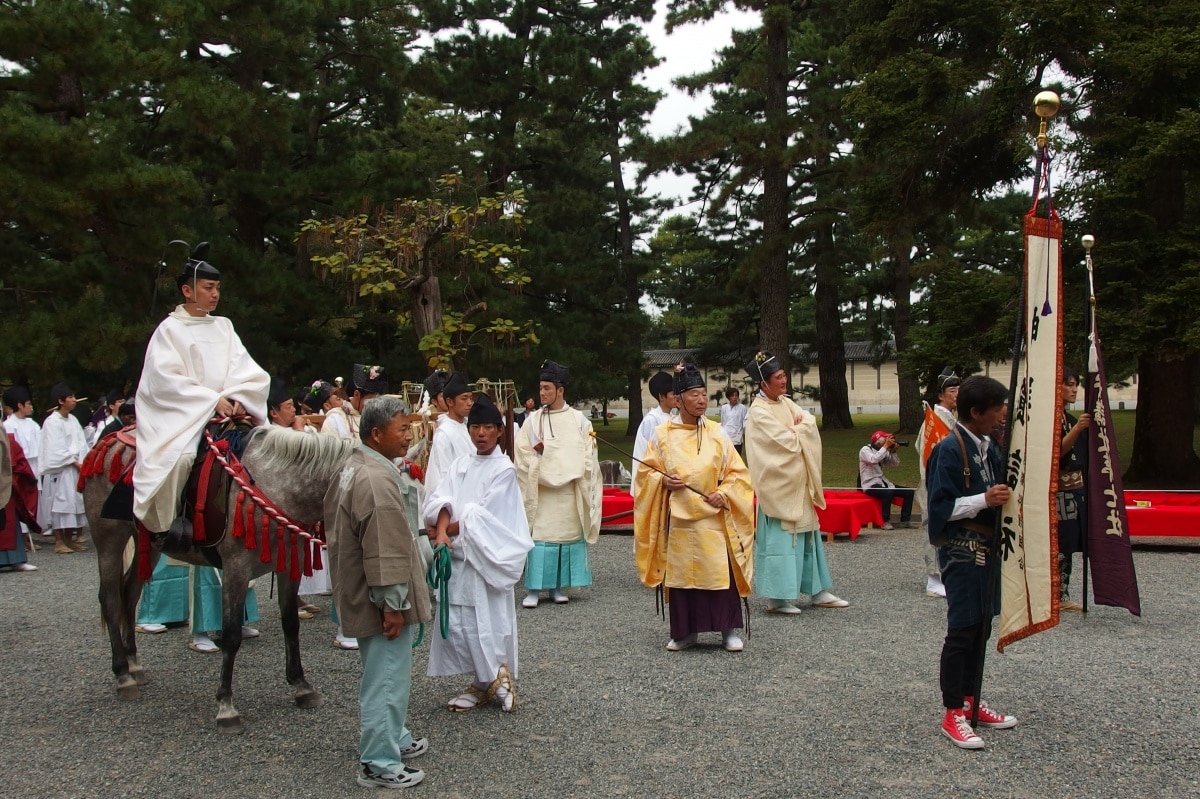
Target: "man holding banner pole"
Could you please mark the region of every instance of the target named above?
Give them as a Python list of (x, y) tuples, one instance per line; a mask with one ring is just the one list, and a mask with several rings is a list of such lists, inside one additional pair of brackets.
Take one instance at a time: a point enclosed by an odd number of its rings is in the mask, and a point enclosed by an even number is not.
[(982, 701), (976, 709), (976, 692), (981, 682), (982, 661), (979, 657), (991, 633), (992, 617), (1000, 605), (994, 597), (996, 583), (991, 561), (996, 558), (991, 545), (1000, 508), (1011, 499), (999, 451), (990, 440), (989, 433), (1003, 420), (1010, 390), (992, 378), (973, 376), (962, 382), (958, 395), (958, 424), (933, 449), (926, 470), (930, 543), (938, 546), (938, 558), (947, 600), (947, 632), (940, 659), (940, 684), (945, 710), (941, 730), (958, 748), (983, 749), (984, 743), (971, 727), (968, 713), (977, 712), (979, 726), (1004, 729), (1017, 725), (1017, 718), (990, 710)]

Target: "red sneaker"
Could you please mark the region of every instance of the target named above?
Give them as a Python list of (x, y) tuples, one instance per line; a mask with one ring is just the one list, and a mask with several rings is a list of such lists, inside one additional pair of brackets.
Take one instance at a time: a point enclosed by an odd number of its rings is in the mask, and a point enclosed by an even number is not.
[(955, 709), (947, 709), (941, 727), (942, 731), (957, 747), (965, 749), (984, 749), (984, 742), (971, 727), (963, 711)]
[[(978, 726), (997, 729), (1008, 729), (1016, 726), (1019, 721), (1016, 717), (993, 711), (987, 706), (986, 702), (981, 701), (979, 705), (978, 718)], [(967, 697), (964, 701), (964, 715), (969, 721), (972, 714), (973, 697)]]

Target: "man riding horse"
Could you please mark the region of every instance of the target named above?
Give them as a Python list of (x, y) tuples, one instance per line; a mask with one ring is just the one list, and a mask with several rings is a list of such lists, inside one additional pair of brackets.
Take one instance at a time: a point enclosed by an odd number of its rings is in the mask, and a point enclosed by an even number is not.
[(265, 423), (270, 378), (246, 350), (229, 319), (212, 315), (220, 299), (220, 273), (203, 259), (208, 247), (202, 243), (185, 263), (177, 282), (184, 301), (159, 324), (148, 345), (136, 398), (138, 417), (136, 429), (137, 459), (133, 475), (135, 516), (154, 536), (171, 531), (163, 545), (169, 551), (186, 550), (191, 544), (190, 522), (180, 516), (181, 495), (192, 468), (203, 431), (214, 414), (221, 416), (249, 415), (257, 425)]

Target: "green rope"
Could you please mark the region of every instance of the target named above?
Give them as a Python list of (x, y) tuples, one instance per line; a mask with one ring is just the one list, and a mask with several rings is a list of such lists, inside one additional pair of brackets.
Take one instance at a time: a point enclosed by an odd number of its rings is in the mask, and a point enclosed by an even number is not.
[(439, 631), (443, 639), (448, 638), (449, 622), (449, 610), (448, 585), (451, 575), (451, 561), (449, 547), (443, 544), (436, 547), (434, 551), (433, 558), (426, 575), (429, 587), (437, 593)]

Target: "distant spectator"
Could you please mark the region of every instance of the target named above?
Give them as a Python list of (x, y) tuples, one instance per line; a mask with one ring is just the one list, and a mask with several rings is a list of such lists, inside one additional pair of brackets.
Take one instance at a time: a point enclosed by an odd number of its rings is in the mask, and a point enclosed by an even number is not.
[(915, 489), (897, 486), (883, 475), (883, 467), (895, 467), (900, 465), (900, 460), (896, 452), (899, 446), (894, 436), (886, 431), (877, 431), (871, 435), (870, 444), (861, 448), (859, 455), (859, 477), (861, 486), (866, 494), (880, 500), (882, 508), (883, 529), (888, 530), (894, 529), (890, 522), (890, 517), (893, 497), (903, 497), (903, 503), (899, 525), (902, 529), (912, 526), (910, 521), (915, 495)]
[(744, 456), (743, 445), (744, 428), (748, 410), (747, 406), (740, 403), (740, 394), (737, 388), (730, 387), (726, 389), (725, 394), (728, 404), (719, 407), (719, 416), (721, 426), (726, 435), (735, 446), (740, 454)]

